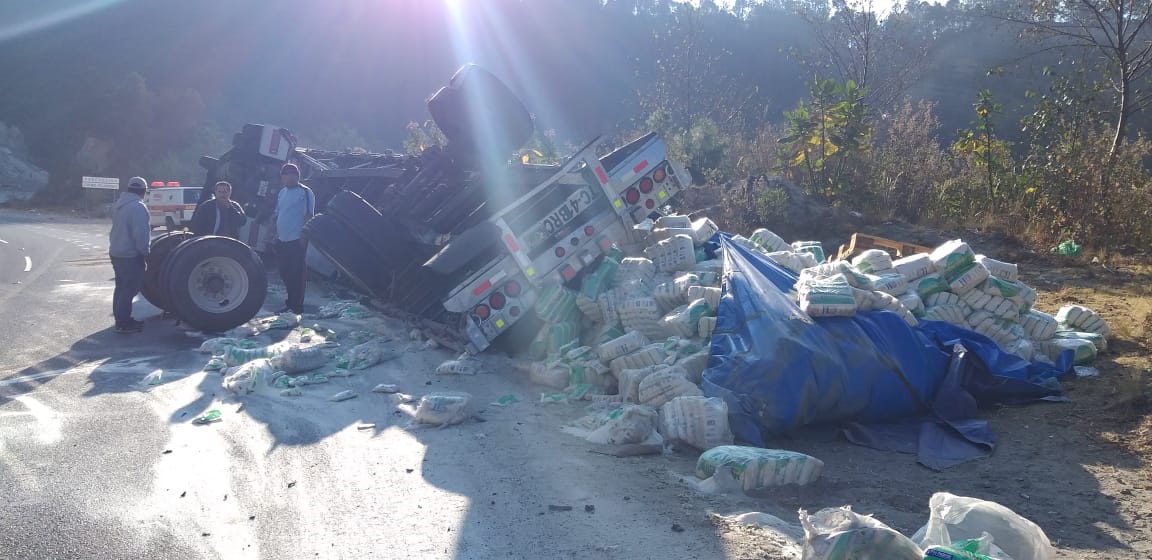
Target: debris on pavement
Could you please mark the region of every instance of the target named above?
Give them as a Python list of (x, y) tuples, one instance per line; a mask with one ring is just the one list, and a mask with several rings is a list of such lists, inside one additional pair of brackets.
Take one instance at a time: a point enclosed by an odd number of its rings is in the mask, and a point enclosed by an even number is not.
[(352, 348), (345, 358), (346, 363), (338, 361), (337, 366), (353, 370), (363, 370), (382, 362), (398, 358), (400, 354), (396, 350), (389, 346), (385, 340), (371, 340)]
[(696, 472), (698, 478), (707, 479), (713, 476), (719, 471), (727, 471), (737, 476), (744, 491), (793, 484), (804, 486), (820, 478), (824, 465), (823, 461), (801, 453), (789, 451), (729, 445), (723, 445), (707, 450), (698, 458)]
[(445, 361), (435, 368), (435, 374), (446, 375), (475, 375), (479, 372), (480, 364), (478, 360), (467, 356), (463, 356), (457, 359)]
[(399, 389), (398, 385), (392, 384), (377, 384), (372, 390), (372, 392), (390, 394), (398, 393)]
[(469, 406), (472, 398), (471, 394), (460, 392), (444, 392), (442, 393), (430, 393), (420, 398), (416, 411), (415, 418), (416, 422), (441, 427), (459, 423), (470, 417)]
[(328, 400), (332, 402), (339, 402), (349, 400), (357, 397), (357, 392), (350, 390), (346, 390), (335, 394), (329, 397)]
[(203, 425), (220, 421), (222, 420), (221, 413), (218, 409), (213, 409), (200, 416), (192, 420), (192, 424)]
[(502, 396), (498, 399), (490, 404), (491, 406), (502, 407), (506, 407), (516, 403), (521, 402), (519, 398), (512, 394), (509, 394)]

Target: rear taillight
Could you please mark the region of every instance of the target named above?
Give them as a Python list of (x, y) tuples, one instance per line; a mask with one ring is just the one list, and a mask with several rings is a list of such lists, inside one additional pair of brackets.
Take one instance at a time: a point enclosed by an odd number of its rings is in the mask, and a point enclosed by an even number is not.
[(521, 292), (521, 287), (519, 283), (515, 281), (509, 281), (504, 287), (504, 291), (508, 297), (518, 297)]
[(490, 296), (488, 302), (492, 309), (497, 311), (503, 309), (507, 301), (505, 295), (499, 292), (496, 292)]
[(652, 178), (655, 182), (659, 183), (664, 181), (666, 177), (666, 173), (664, 168), (660, 167), (652, 173)]
[(640, 201), (640, 192), (635, 188), (629, 188), (625, 193), (624, 197), (626, 202), (630, 205), (633, 205)]
[(475, 307), (473, 311), (474, 316), (482, 321), (487, 319), (491, 314), (491, 309), (486, 305), (482, 304)]
[(647, 194), (651, 192), (654, 184), (652, 179), (646, 177), (640, 181), (639, 186), (640, 193)]

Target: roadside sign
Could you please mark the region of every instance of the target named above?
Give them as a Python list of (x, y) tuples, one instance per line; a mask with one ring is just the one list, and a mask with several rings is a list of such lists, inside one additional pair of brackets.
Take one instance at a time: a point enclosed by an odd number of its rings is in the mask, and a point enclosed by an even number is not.
[(94, 189), (119, 190), (120, 181), (119, 178), (101, 177), (92, 177), (84, 176), (82, 179), (82, 188), (89, 189)]

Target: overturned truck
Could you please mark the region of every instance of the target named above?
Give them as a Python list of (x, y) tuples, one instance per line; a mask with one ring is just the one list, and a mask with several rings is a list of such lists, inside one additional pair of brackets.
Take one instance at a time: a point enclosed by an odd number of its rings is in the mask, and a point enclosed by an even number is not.
[(310, 248), (330, 261), (345, 278), (393, 312), (417, 323), (444, 345), (460, 350), (479, 353), (530, 313), (539, 289), (550, 283), (573, 283), (614, 246), (625, 246), (639, 239), (632, 227), (656, 216), (691, 179), (686, 169), (666, 159), (666, 146), (658, 134), (648, 134), (600, 157), (604, 138), (595, 138), (560, 165), (536, 165), (509, 161), (509, 156), (529, 140), (534, 124), (526, 108), (497, 77), (471, 64), (463, 68), (427, 102), (428, 110), (448, 141), (445, 146), (429, 148), (416, 155), (354, 151), (336, 152), (299, 147), (289, 130), (265, 125), (247, 125), (234, 139), (233, 148), (219, 158), (203, 158), (200, 163), (208, 169), (207, 186), (226, 179), (234, 185), (234, 197), (255, 218), (240, 234), (245, 243), (262, 252), (273, 238), (271, 212), (277, 194), (279, 165), (291, 161), (300, 167), (303, 181), (317, 194), (317, 215), (304, 226)]

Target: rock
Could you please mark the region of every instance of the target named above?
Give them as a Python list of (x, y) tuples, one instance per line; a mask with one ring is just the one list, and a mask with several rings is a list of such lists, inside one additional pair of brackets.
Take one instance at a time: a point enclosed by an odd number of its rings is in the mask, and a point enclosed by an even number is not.
[(14, 200), (27, 200), (46, 187), (50, 178), (47, 172), (28, 161), (24, 152), (18, 129), (0, 124), (0, 204), (4, 204)]

